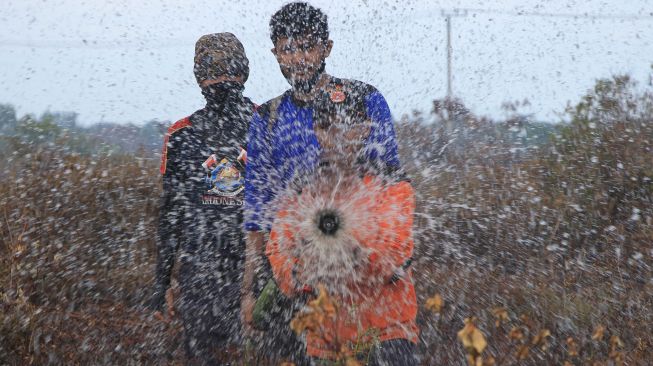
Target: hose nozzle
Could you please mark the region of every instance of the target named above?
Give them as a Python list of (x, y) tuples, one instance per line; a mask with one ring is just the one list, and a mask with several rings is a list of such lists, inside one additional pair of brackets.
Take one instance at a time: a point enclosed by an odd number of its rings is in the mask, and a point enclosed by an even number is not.
[(330, 211), (323, 211), (317, 214), (317, 221), (318, 227), (323, 234), (327, 235), (334, 235), (338, 230), (340, 226), (340, 221), (339, 217), (336, 212), (328, 210)]

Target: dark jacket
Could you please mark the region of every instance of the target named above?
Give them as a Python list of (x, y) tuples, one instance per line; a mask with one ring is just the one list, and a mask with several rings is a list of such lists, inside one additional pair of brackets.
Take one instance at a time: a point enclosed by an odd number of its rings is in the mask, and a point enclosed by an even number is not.
[(244, 194), (244, 170), (246, 162), (246, 142), (248, 128), (255, 106), (249, 99), (242, 96), (242, 87), (231, 87), (227, 88), (203, 90), (208, 105), (189, 116), (174, 123), (166, 133), (162, 157), (163, 193), (160, 211), (157, 248), (158, 256), (154, 293), (151, 300), (151, 308), (160, 311), (165, 301), (165, 292), (170, 285), (171, 272), (177, 253), (181, 254), (179, 281), (182, 288), (208, 282), (234, 281), (239, 277), (244, 256), (243, 218), (242, 209)]

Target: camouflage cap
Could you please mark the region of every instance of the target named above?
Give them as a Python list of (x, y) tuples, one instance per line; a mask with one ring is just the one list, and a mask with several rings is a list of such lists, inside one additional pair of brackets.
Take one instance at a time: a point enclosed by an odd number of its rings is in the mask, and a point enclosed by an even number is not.
[(230, 33), (215, 33), (204, 35), (198, 39), (195, 46), (194, 71), (196, 79), (199, 85), (206, 80), (216, 79), (221, 76), (243, 76), (243, 82), (247, 80), (249, 72), (249, 63), (243, 46), (236, 36)]

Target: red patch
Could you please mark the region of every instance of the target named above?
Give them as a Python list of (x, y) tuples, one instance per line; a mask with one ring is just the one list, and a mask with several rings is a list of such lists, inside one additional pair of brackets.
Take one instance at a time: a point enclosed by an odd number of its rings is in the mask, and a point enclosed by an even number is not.
[(338, 85), (335, 90), (331, 91), (330, 96), (331, 101), (336, 103), (340, 103), (345, 101), (346, 97), (345, 93), (342, 90), (342, 86)]
[(191, 125), (189, 116), (182, 119), (174, 123), (168, 130), (164, 137), (164, 141), (163, 146), (161, 158), (160, 172), (163, 176), (165, 174), (167, 162), (167, 145), (169, 141), (170, 136), (176, 132), (184, 128), (192, 126)]

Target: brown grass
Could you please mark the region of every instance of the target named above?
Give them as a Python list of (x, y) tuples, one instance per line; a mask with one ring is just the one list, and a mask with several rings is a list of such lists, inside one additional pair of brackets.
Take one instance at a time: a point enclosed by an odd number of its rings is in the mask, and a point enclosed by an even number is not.
[[(600, 84), (571, 113), (573, 121), (550, 146), (518, 160), (499, 142), (476, 143), (441, 156), (434, 151), (433, 141), (442, 138), (434, 127), (411, 125), (399, 126), (404, 160), (418, 192), (418, 209), (414, 274), (421, 305), (438, 293), (444, 302), (439, 312), (421, 311), (418, 319), (422, 330), (420, 348), (424, 365), (466, 365), (466, 354), (457, 337), (467, 317), (476, 317), (475, 324), (488, 340), (482, 358), (501, 365), (614, 364), (647, 365), (653, 358), (651, 328), (653, 321), (653, 143), (651, 95), (628, 95), (628, 81), (618, 79), (611, 84)], [(56, 146), (21, 146), (17, 154), (3, 161), (0, 188), (0, 364), (180, 364), (184, 362), (179, 322), (157, 323), (141, 305), (149, 294), (155, 263), (154, 241), (159, 189), (156, 159), (139, 156), (81, 156), (63, 152)], [(468, 133), (486, 136), (493, 127), (473, 125)], [(544, 348), (532, 339), (545, 329), (550, 332)], [(497, 327), (496, 308), (505, 309), (506, 317)], [(603, 338), (593, 338), (599, 325), (605, 329)], [(615, 345), (614, 335), (624, 344)]]

